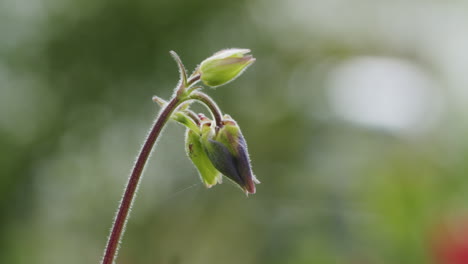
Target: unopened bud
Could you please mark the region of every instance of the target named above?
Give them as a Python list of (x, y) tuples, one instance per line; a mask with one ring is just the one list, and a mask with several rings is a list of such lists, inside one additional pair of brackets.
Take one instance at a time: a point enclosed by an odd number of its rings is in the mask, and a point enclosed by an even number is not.
[(241, 74), (248, 66), (252, 64), (256, 60), (250, 55), (246, 55), (251, 51), (248, 49), (240, 49), (235, 48), (229, 49), (222, 50), (216, 53), (210, 57), (204, 60), (199, 66), (198, 71), (201, 75), (201, 79), (203, 83), (211, 87), (219, 86), (227, 83), (233, 80)]
[(252, 171), (246, 143), (238, 125), (233, 119), (226, 115), (223, 120), (223, 125), (220, 130), (216, 133), (212, 127), (202, 127), (202, 133), (201, 142), (209, 158), (216, 169), (240, 186), (246, 193), (255, 193), (255, 183), (260, 183), (253, 174)]

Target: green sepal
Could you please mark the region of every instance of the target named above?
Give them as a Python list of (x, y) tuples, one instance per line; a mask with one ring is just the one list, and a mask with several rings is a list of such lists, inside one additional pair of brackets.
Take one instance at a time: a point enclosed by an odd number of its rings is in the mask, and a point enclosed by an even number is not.
[(201, 132), (200, 131), (198, 127), (190, 117), (185, 113), (181, 111), (177, 111), (179, 112), (174, 113), (171, 117), (173, 120), (185, 126), (190, 130), (192, 130), (196, 132), (197, 133)]
[(205, 186), (209, 188), (218, 183), (222, 183), (222, 176), (220, 172), (215, 168), (210, 160), (207, 155), (204, 149), (200, 140), (200, 134), (189, 129), (187, 129), (185, 140), (186, 153), (193, 163), (197, 169), (200, 177)]
[(217, 134), (215, 139), (227, 147), (230, 153), (235, 156), (238, 156), (239, 152), (239, 148), (237, 147), (239, 144), (239, 140), (243, 139), (240, 129), (236, 122), (228, 115), (224, 115), (223, 120), (223, 126), (222, 126)]

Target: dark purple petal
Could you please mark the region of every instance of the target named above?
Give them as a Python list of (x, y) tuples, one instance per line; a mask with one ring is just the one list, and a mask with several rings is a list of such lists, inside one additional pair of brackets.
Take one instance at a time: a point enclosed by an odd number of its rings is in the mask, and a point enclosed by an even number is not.
[(224, 175), (238, 184), (243, 187), (244, 183), (238, 172), (236, 164), (237, 163), (234, 156), (230, 153), (226, 146), (214, 140), (208, 139), (211, 144), (212, 151), (205, 149), (206, 152), (214, 167)]

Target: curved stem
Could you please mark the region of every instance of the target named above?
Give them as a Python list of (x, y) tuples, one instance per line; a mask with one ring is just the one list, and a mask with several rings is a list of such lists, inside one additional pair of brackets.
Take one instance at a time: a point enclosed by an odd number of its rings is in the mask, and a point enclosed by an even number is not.
[(220, 109), (214, 100), (206, 94), (198, 91), (195, 92), (194, 92), (190, 95), (190, 99), (198, 100), (208, 107), (212, 114), (215, 120), (217, 128), (221, 128), (222, 126), (222, 117), (223, 117), (222, 113)]
[(183, 111), (186, 115), (187, 113), (187, 116), (191, 118), (197, 126), (200, 126), (201, 120), (200, 122), (200, 118), (197, 115), (197, 114), (190, 110), (185, 110)]
[(193, 75), (188, 78), (187, 82), (187, 86), (189, 87), (195, 84), (201, 79), (201, 75), (198, 73), (194, 73)]
[(183, 100), (179, 99), (178, 97), (174, 97), (161, 111), (147, 137), (134, 165), (130, 176), (114, 222), (110, 234), (104, 256), (101, 263), (104, 264), (113, 264), (124, 230), (124, 229), (129, 217), (129, 212), (134, 200), (135, 194), (137, 189), (146, 163), (151, 153), (156, 141), (162, 130), (162, 129), (169, 119), (172, 113)]
[(191, 94), (196, 90), (198, 90), (204, 88), (201, 86), (193, 85), (187, 89), (187, 93), (190, 94)]

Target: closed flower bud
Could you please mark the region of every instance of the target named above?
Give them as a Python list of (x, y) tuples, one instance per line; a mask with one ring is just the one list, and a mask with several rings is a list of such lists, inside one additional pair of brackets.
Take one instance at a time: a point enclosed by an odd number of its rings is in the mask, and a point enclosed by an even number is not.
[(240, 186), (247, 194), (251, 193), (251, 194), (255, 193), (255, 183), (260, 183), (253, 175), (247, 150), (247, 145), (238, 125), (233, 119), (226, 115), (223, 120), (223, 125), (216, 134), (213, 126), (203, 126), (201, 133), (201, 142), (209, 158), (216, 169)]
[(246, 55), (251, 51), (248, 49), (240, 49), (235, 48), (229, 49), (222, 50), (216, 53), (210, 57), (204, 60), (199, 66), (198, 71), (201, 75), (201, 79), (203, 83), (211, 87), (219, 86), (227, 83), (233, 80), (241, 74), (248, 66), (252, 64), (256, 60), (250, 55)]
[(218, 183), (221, 183), (222, 177), (221, 173), (214, 167), (207, 155), (201, 143), (199, 134), (190, 129), (187, 129), (185, 141), (186, 148), (186, 152), (188, 156), (197, 169), (199, 173), (201, 179), (205, 186), (209, 188)]

